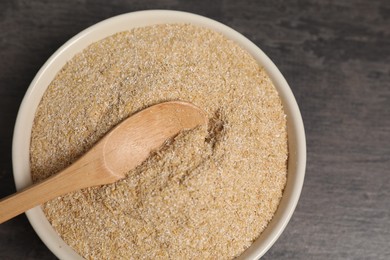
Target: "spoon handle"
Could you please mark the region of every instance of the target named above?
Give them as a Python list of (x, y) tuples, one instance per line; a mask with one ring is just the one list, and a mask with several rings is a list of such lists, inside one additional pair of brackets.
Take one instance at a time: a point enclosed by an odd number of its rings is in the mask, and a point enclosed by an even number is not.
[(62, 184), (67, 183), (62, 176), (56, 175), (44, 181), (31, 186), (16, 193), (7, 197), (0, 201), (0, 224), (30, 209), (62, 194), (66, 193), (66, 190), (70, 190), (70, 187), (63, 187)]
[(103, 173), (108, 170), (104, 167), (104, 162), (99, 159), (99, 149), (93, 149), (91, 152), (84, 155), (78, 161), (62, 171), (42, 181), (24, 189), (1, 200), (0, 201), (0, 224), (34, 207), (64, 194), (88, 187), (104, 184), (111, 183), (117, 180), (118, 178), (112, 175)]

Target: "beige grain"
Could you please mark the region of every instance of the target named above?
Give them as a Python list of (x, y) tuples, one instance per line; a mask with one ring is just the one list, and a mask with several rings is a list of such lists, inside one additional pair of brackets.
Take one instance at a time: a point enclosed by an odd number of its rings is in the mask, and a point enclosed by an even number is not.
[(269, 77), (250, 55), (236, 44), (214, 31), (186, 24), (172, 24), (146, 27), (116, 34), (94, 43), (71, 59), (56, 76), (45, 93), (36, 113), (31, 140), (31, 168), (34, 181), (43, 179), (66, 167), (86, 151), (116, 124), (133, 113), (151, 105), (169, 100), (184, 100), (204, 108), (210, 118), (209, 126), (182, 133), (135, 170), (131, 171), (127, 178), (114, 184), (81, 190), (52, 200), (42, 206), (47, 217), (60, 236), (85, 259), (231, 259), (241, 254), (263, 231), (273, 216), (278, 205), (286, 182), (288, 153), (287, 146), (286, 120), (281, 101)]

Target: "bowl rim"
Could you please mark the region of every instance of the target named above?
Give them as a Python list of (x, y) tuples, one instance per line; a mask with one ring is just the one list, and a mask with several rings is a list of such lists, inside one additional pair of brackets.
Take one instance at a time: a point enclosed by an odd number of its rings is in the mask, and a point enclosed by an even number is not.
[[(20, 190), (32, 184), (30, 169), (30, 159), (29, 155), (31, 132), (36, 110), (43, 95), (54, 76), (65, 63), (69, 59), (93, 42), (104, 38), (117, 32), (154, 24), (175, 23), (188, 23), (209, 28), (221, 33), (236, 42), (262, 65), (270, 77), (281, 98), (287, 118), (289, 154), (287, 184), (277, 211), (265, 230), (260, 236), (240, 257), (244, 259), (258, 259), (268, 251), (282, 233), (293, 214), (300, 196), (304, 180), (306, 164), (306, 141), (303, 123), (299, 108), (292, 92), (286, 80), (271, 59), (258, 47), (240, 33), (221, 23), (206, 17), (187, 12), (170, 10), (146, 10), (122, 14), (109, 18), (87, 28), (74, 36), (65, 43), (48, 59), (37, 73), (28, 88), (19, 109), (15, 125), (12, 144), (12, 156), (13, 172), (16, 188)], [(45, 245), (60, 259), (83, 259), (59, 237), (46, 218), (40, 206), (38, 206), (26, 212), (27, 217), (33, 228)]]

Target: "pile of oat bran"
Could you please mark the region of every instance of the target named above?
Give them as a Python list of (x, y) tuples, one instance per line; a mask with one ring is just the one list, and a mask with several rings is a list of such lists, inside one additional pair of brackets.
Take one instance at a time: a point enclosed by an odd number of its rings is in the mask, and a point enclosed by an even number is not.
[(140, 28), (116, 34), (93, 44), (71, 59), (57, 75), (48, 88), (38, 108), (33, 126), (31, 144), (31, 168), (34, 181), (42, 180), (64, 168), (85, 152), (115, 125), (135, 112), (154, 104), (170, 100), (188, 101), (203, 108), (210, 117), (210, 125), (180, 134), (171, 144), (164, 147), (141, 166), (130, 172), (127, 178), (114, 184), (86, 189), (59, 197), (43, 205), (43, 209), (50, 222), (63, 239), (83, 257), (89, 259), (231, 259), (241, 254), (264, 229), (276, 210), (286, 182), (288, 152), (287, 147), (286, 121), (280, 99), (268, 76), (250, 55), (233, 42), (208, 29), (182, 24), (171, 24)]

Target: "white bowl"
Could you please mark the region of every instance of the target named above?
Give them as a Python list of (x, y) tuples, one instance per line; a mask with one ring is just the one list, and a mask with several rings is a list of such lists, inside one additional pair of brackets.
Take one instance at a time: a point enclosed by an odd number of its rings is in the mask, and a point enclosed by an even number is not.
[[(103, 21), (86, 29), (75, 36), (68, 41), (52, 55), (39, 71), (28, 88), (19, 110), (14, 131), (12, 156), (15, 182), (18, 190), (32, 184), (29, 161), (29, 154), (31, 131), (36, 109), (46, 89), (57, 73), (69, 59), (92, 43), (102, 39), (117, 32), (128, 30), (137, 27), (166, 23), (189, 23), (209, 28), (219, 32), (238, 43), (243, 48), (249, 52), (265, 69), (272, 80), (282, 100), (285, 111), (287, 115), (289, 152), (287, 185), (275, 216), (262, 234), (240, 257), (244, 259), (256, 259), (260, 257), (273, 245), (284, 229), (292, 215), (300, 195), (304, 179), (306, 160), (306, 144), (303, 124), (300, 112), (294, 97), (285, 79), (271, 60), (255, 45), (241, 34), (226, 26), (216, 21), (197, 15), (183, 12), (163, 10), (152, 10), (129, 13), (117, 16)], [(80, 259), (82, 258), (60, 238), (49, 223), (40, 207), (36, 207), (26, 212), (28, 218), (35, 231), (50, 250), (60, 259)]]

